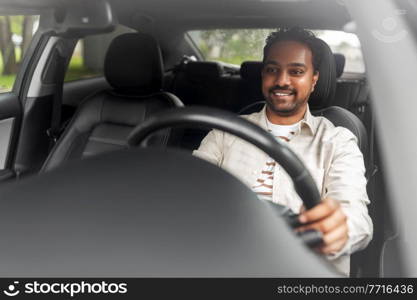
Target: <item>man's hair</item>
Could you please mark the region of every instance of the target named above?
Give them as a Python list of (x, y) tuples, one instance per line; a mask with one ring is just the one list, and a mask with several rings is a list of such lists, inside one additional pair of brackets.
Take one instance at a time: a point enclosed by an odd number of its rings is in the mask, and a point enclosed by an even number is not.
[(309, 47), (312, 53), (313, 60), (313, 64), (314, 72), (318, 71), (321, 60), (322, 53), (320, 44), (319, 39), (315, 36), (313, 32), (297, 27), (290, 28), (282, 28), (270, 33), (264, 42), (266, 43), (263, 50), (263, 62), (265, 62), (268, 52), (272, 45), (278, 42), (283, 41), (294, 41), (302, 43)]

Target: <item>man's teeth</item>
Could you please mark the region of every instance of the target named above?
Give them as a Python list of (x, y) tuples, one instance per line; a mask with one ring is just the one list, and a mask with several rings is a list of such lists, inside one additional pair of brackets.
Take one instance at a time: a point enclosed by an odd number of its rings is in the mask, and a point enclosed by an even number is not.
[(292, 94), (290, 93), (274, 93), (274, 95), (279, 96), (288, 96)]

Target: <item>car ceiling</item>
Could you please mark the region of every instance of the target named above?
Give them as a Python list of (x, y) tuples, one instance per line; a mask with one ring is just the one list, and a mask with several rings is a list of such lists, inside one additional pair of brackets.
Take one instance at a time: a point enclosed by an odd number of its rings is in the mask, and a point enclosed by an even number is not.
[(272, 28), (282, 26), (299, 26), (312, 29), (326, 29), (341, 30), (345, 24), (350, 21), (350, 17), (342, 1), (326, 0), (177, 0), (173, 1), (159, 0), (110, 0), (111, 4), (118, 17), (120, 23), (138, 29), (151, 23), (156, 27), (187, 30), (191, 29), (226, 28)]

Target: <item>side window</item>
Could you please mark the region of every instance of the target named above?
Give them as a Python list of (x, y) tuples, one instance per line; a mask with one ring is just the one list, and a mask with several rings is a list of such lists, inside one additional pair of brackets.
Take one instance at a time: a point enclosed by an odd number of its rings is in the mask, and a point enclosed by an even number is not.
[(65, 82), (90, 78), (101, 76), (103, 75), (104, 61), (107, 50), (113, 38), (119, 35), (130, 32), (135, 32), (135, 30), (119, 24), (114, 31), (110, 33), (90, 36), (80, 39), (77, 44), (72, 55), (65, 78)]
[(39, 21), (39, 16), (23, 15), (18, 16), (0, 16), (0, 93), (8, 92), (12, 89), (17, 73), (25, 55), (32, 38), (38, 27)]
[(344, 55), (346, 59), (346, 63), (344, 68), (344, 72), (355, 73), (365, 73), (365, 66), (361, 49), (361, 46), (358, 37), (354, 34), (340, 31), (324, 30), (316, 30), (315, 33), (317, 37), (325, 41), (330, 47), (333, 53), (339, 53)]

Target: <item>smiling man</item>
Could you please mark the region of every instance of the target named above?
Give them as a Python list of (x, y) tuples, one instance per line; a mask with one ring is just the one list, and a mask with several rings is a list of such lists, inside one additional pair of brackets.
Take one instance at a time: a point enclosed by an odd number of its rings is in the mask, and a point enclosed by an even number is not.
[(307, 211), (303, 209), (301, 200), (294, 190), (290, 178), (278, 164), (257, 148), (235, 137), (216, 130), (211, 131), (202, 142), (199, 148), (193, 154), (224, 168), (247, 184), (261, 199), (287, 206), (296, 213), (300, 213), (299, 221), (304, 225), (297, 230), (315, 229), (323, 232), (323, 244), (316, 249), (328, 258), (340, 272), (349, 275), (350, 263), (350, 254), (367, 246), (372, 237), (373, 227), (366, 206), (369, 202), (366, 190), (365, 168), (362, 154), (357, 146), (356, 137), (347, 129), (335, 126), (328, 120), (322, 117), (314, 117), (309, 111), (308, 100), (320, 76), (318, 69), (321, 57), (321, 46), (318, 40), (311, 32), (297, 28), (279, 30), (270, 34), (267, 39), (264, 49), (262, 76), (262, 90), (266, 103), (265, 107), (259, 112), (243, 117), (265, 129), (278, 139), (287, 142), (289, 147), (300, 157), (314, 178), (322, 197), (322, 203)]

